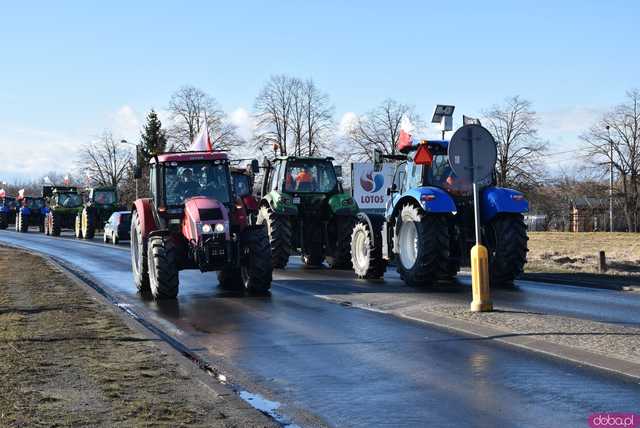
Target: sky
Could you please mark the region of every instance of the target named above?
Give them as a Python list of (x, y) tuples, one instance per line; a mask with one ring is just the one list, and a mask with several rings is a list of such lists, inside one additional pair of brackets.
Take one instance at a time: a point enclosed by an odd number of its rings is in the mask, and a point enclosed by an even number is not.
[[(0, 17), (0, 181), (35, 179), (50, 170), (71, 171), (77, 163), (77, 148), (109, 129), (117, 137), (137, 142), (144, 117), (152, 107), (164, 115), (171, 94), (182, 85), (195, 85), (215, 97), (242, 133), (250, 134), (253, 100), (270, 75), (283, 73), (311, 79), (330, 96), (336, 112), (336, 124), (353, 114), (363, 114), (388, 97), (413, 106), (427, 120), (437, 103), (457, 105), (454, 126), (461, 125), (461, 113), (474, 116), (509, 96), (518, 95), (531, 101), (540, 118), (540, 136), (548, 141), (552, 152), (577, 148), (580, 134), (610, 107), (624, 100), (626, 90), (640, 87), (640, 1), (622, 1), (422, 1), (209, 1), (171, 2), (157, 1), (70, 2), (3, 2)], [(572, 155), (552, 159), (553, 163), (571, 162)]]

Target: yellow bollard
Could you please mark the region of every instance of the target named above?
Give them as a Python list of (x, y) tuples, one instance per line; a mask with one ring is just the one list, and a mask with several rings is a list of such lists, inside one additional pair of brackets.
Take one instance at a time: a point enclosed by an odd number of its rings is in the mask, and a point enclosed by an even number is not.
[(482, 245), (475, 245), (471, 250), (472, 293), (473, 299), (470, 306), (470, 310), (474, 312), (479, 312), (492, 311), (493, 308), (490, 296), (490, 287), (488, 263), (488, 252), (486, 247)]

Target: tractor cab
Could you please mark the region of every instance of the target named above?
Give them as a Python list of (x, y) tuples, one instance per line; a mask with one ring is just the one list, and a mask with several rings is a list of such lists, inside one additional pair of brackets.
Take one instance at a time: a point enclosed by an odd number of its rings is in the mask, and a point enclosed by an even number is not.
[(82, 197), (78, 192), (77, 188), (72, 186), (43, 186), (43, 197), (47, 199), (49, 206), (55, 206), (63, 208), (79, 208), (83, 203)]
[(118, 200), (117, 195), (117, 190), (113, 187), (98, 187), (89, 189), (88, 198), (89, 202), (100, 206), (105, 206), (116, 205)]
[(25, 207), (29, 208), (31, 210), (35, 210), (39, 211), (45, 207), (45, 199), (42, 197), (25, 196), (22, 200), (22, 205)]
[(16, 198), (8, 196), (0, 197), (0, 229), (6, 229), (10, 223), (14, 223), (16, 215)]
[(16, 198), (14, 197), (6, 196), (1, 198), (0, 199), (0, 208), (3, 208), (11, 210), (15, 210), (16, 208)]

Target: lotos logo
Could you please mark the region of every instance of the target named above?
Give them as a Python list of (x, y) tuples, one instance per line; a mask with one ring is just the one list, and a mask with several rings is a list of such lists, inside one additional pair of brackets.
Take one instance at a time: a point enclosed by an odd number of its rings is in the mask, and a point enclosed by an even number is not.
[(589, 418), (589, 426), (592, 428), (636, 428), (639, 420), (640, 422), (640, 416), (632, 413), (594, 413)]
[(379, 191), (383, 187), (385, 180), (383, 173), (375, 173), (370, 170), (370, 171), (363, 173), (360, 178), (360, 183), (362, 188), (367, 192), (371, 193), (375, 193)]

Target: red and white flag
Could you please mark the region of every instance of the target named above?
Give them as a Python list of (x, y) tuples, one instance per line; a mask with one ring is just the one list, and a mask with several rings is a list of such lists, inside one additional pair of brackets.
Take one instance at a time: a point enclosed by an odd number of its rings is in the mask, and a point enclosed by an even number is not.
[(400, 130), (398, 139), (397, 144), (397, 150), (403, 153), (407, 152), (411, 149), (413, 145), (413, 141), (412, 134), (414, 132), (415, 128), (409, 119), (409, 118), (403, 115), (400, 125)]
[(5, 189), (0, 189), (0, 198), (4, 198), (6, 196), (6, 192)]
[(208, 127), (205, 120), (205, 123), (200, 132), (193, 141), (191, 145), (188, 149), (188, 151), (213, 151), (213, 147), (211, 139), (209, 134)]
[(64, 180), (64, 185), (69, 185), (70, 183), (70, 179), (69, 175), (65, 175)]
[(25, 189), (20, 189), (18, 192), (18, 198), (20, 199), (24, 198), (24, 195)]

